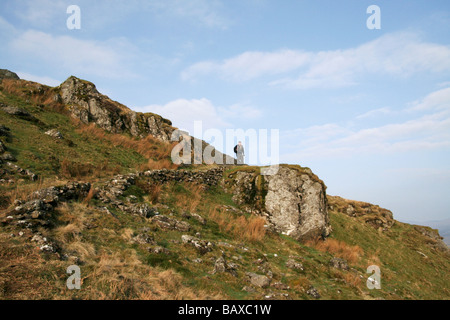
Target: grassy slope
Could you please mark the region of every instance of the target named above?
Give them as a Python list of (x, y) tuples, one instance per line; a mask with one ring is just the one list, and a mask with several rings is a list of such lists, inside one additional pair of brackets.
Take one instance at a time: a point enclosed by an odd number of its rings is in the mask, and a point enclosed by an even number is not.
[[(427, 240), (410, 225), (397, 222), (388, 232), (380, 233), (357, 218), (352, 218), (337, 212), (329, 212), (333, 231), (326, 248), (315, 243), (301, 244), (286, 236), (265, 232), (258, 228), (253, 235), (241, 227), (257, 225), (258, 221), (234, 207), (230, 196), (219, 189), (204, 191), (193, 185), (165, 185), (159, 190), (147, 190), (145, 180), (127, 190), (128, 195), (137, 195), (140, 201), (158, 206), (160, 212), (190, 223), (193, 228), (188, 234), (201, 233), (201, 238), (215, 242), (216, 248), (211, 252), (201, 256), (193, 247), (181, 244), (181, 235), (188, 232), (163, 230), (149, 219), (131, 215), (109, 208), (118, 218), (112, 216), (97, 208), (94, 199), (89, 203), (71, 203), (60, 208), (57, 215), (57, 227), (51, 230), (40, 230), (44, 235), (57, 242), (68, 255), (79, 259), (60, 260), (55, 254), (41, 253), (25, 234), (20, 237), (16, 228), (0, 226), (0, 299), (68, 299), (72, 298), (105, 299), (148, 299), (211, 298), (260, 299), (269, 294), (287, 294), (294, 299), (313, 299), (305, 292), (313, 285), (324, 299), (357, 299), (374, 298), (397, 299), (450, 299), (448, 257), (426, 245)], [(54, 175), (62, 176), (62, 163), (65, 159), (82, 164), (90, 163), (94, 171), (81, 178), (99, 183), (116, 171), (127, 172), (146, 162), (146, 157), (128, 148), (117, 146), (109, 140), (91, 136), (77, 129), (68, 117), (45, 107), (39, 107), (4, 92), (0, 96), (0, 102), (26, 109), (42, 122), (36, 123), (14, 118), (0, 111), (0, 123), (11, 129), (12, 138), (5, 144), (18, 160), (17, 165), (31, 170), (53, 183)], [(281, 282), (289, 286), (289, 290), (270, 288), (248, 292), (241, 289), (249, 284), (244, 274), (249, 271), (263, 274), (264, 266), (254, 262), (259, 259), (267, 259), (265, 268), (273, 273), (273, 282)], [(69, 291), (66, 287), (66, 268), (73, 263), (80, 264), (83, 280), (82, 290)], [(137, 244), (132, 241), (133, 237), (142, 233), (144, 227), (159, 245), (169, 250), (170, 255), (150, 253), (148, 244)], [(227, 274), (211, 274), (216, 260), (223, 252), (229, 262), (237, 263), (237, 277)], [(365, 269), (372, 264), (380, 265), (382, 290), (368, 290), (365, 283), (368, 276)], [(38, 188), (43, 182), (32, 182), (25, 179), (22, 184), (0, 185), (0, 192), (4, 195), (14, 189)], [(334, 255), (349, 259), (350, 270), (346, 271), (330, 267), (328, 263)], [(182, 217), (184, 211), (196, 212), (207, 219), (207, 225)], [(286, 267), (286, 262), (291, 256), (304, 265), (304, 271), (292, 270)], [(49, 128), (56, 128), (64, 134), (65, 140), (59, 141), (44, 134)], [(3, 198), (3, 208), (9, 205), (10, 198)], [(203, 262), (194, 262), (199, 257)]]

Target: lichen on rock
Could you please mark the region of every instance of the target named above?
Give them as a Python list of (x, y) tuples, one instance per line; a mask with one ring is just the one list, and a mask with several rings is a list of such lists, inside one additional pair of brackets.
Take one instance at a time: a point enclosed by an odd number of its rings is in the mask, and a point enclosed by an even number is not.
[(276, 231), (290, 236), (301, 241), (311, 239), (328, 236), (331, 231), (327, 209), (326, 187), (323, 182), (308, 169), (297, 166), (280, 165), (277, 174), (260, 176), (260, 171), (255, 168), (248, 167), (234, 171), (227, 178), (227, 184), (233, 195), (233, 201), (239, 205), (254, 213), (265, 215)]

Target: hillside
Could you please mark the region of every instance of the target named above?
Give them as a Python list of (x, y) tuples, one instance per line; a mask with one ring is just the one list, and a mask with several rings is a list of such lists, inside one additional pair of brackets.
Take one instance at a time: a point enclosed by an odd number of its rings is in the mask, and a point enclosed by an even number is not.
[[(282, 165), (275, 176), (261, 176), (259, 166), (174, 165), (169, 158), (174, 144), (169, 140), (174, 129), (170, 121), (152, 113), (137, 113), (99, 93), (91, 82), (71, 77), (55, 88), (19, 79), (14, 73), (2, 70), (0, 78), (0, 299), (284, 299), (450, 299), (449, 278), (450, 254), (437, 231), (431, 228), (398, 222), (391, 211), (372, 204), (326, 195), (326, 184), (309, 169), (298, 165)], [(81, 290), (68, 290), (66, 268), (72, 265), (80, 266), (81, 273)], [(381, 272), (381, 289), (369, 289), (367, 267), (377, 265)]]

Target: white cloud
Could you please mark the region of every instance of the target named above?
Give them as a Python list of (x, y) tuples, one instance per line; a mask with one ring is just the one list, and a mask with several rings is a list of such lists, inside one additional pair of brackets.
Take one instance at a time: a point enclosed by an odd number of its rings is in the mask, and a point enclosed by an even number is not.
[(67, 17), (66, 10), (70, 4), (64, 1), (44, 0), (28, 0), (24, 1), (17, 1), (16, 3), (17, 7), (16, 14), (18, 18), (25, 22), (29, 25), (36, 28), (48, 28), (53, 26), (57, 22), (64, 22)]
[(377, 117), (377, 116), (390, 114), (393, 112), (390, 108), (386, 107), (382, 108), (380, 108), (372, 110), (357, 116), (356, 119), (363, 119)]
[(215, 106), (211, 101), (205, 98), (199, 99), (178, 99), (167, 103), (163, 105), (151, 105), (143, 107), (134, 108), (135, 110), (143, 112), (153, 112), (171, 120), (174, 126), (190, 132), (190, 134), (194, 134), (194, 121), (202, 121), (202, 130), (213, 129), (217, 129), (222, 130), (226, 128), (233, 128), (232, 121), (238, 118), (253, 119), (261, 116), (261, 112), (255, 107), (245, 104), (236, 104), (226, 107)]
[(167, 17), (172, 17), (186, 19), (196, 24), (203, 26), (212, 28), (227, 29), (232, 23), (231, 19), (227, 18), (223, 13), (224, 9), (222, 3), (216, 0), (191, 0), (187, 1), (183, 0), (161, 0), (152, 2), (144, 1), (140, 5)]
[(21, 34), (10, 43), (10, 48), (19, 56), (24, 55), (28, 57), (33, 57), (37, 63), (43, 62), (50, 63), (56, 68), (57, 67), (76, 75), (81, 73), (91, 75), (95, 75), (103, 77), (130, 77), (134, 75), (128, 71), (127, 66), (132, 59), (134, 47), (123, 39), (114, 39), (104, 42), (77, 39), (69, 36), (55, 36), (42, 32), (33, 30), (29, 30)]
[[(303, 89), (321, 87), (336, 87), (349, 86), (358, 83), (359, 78), (373, 74), (381, 74), (399, 77), (408, 77), (421, 72), (434, 72), (441, 73), (450, 71), (450, 46), (424, 42), (415, 35), (410, 33), (396, 33), (386, 35), (357, 47), (348, 49), (316, 52), (308, 52), (292, 50), (281, 50), (273, 52), (245, 52), (235, 57), (219, 61), (207, 61), (199, 62), (185, 69), (181, 74), (183, 80), (194, 80), (200, 77), (211, 75), (216, 75), (230, 81), (245, 81), (264, 76), (269, 76), (273, 78), (269, 83), (274, 85), (297, 89)], [(280, 75), (285, 75), (281, 78), (276, 77)]]
[[(450, 148), (450, 114), (448, 110), (450, 103), (449, 91), (445, 89), (431, 93), (416, 104), (418, 110), (425, 110), (429, 113), (419, 115), (413, 114), (414, 118), (397, 123), (386, 124), (376, 127), (355, 130), (345, 126), (333, 123), (288, 131), (282, 133), (282, 140), (286, 144), (286, 148), (291, 150), (290, 154), (284, 154), (285, 158), (291, 161), (298, 159), (317, 159), (337, 156), (350, 157), (356, 155), (378, 154), (433, 150), (434, 149)], [(366, 113), (366, 115), (389, 112), (389, 109), (382, 108)], [(411, 116), (411, 109), (405, 109), (403, 114)], [(448, 108), (443, 112), (442, 107)]]
[(181, 73), (182, 80), (189, 80), (210, 74), (215, 74), (232, 81), (247, 81), (262, 76), (280, 74), (294, 70), (304, 65), (308, 62), (310, 54), (288, 50), (282, 50), (274, 52), (246, 52), (236, 57), (225, 60), (221, 62), (206, 61), (197, 63), (189, 67)]
[(445, 110), (450, 111), (450, 87), (443, 89), (439, 90), (430, 94), (420, 101), (413, 102), (411, 110), (433, 110), (431, 109), (440, 110)]

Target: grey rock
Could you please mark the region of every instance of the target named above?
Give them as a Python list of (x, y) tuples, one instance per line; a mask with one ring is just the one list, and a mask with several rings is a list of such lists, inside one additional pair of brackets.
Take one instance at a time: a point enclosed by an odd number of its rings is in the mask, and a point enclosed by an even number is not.
[(222, 256), (218, 258), (215, 262), (214, 267), (213, 274), (220, 273), (224, 273), (226, 272), (232, 274), (233, 276), (237, 276), (236, 267), (234, 264), (231, 264), (227, 263), (227, 261), (224, 255), (222, 253)]
[(316, 299), (320, 299), (321, 298), (320, 294), (317, 289), (312, 286), (307, 290), (307, 292), (306, 293)]
[(10, 161), (14, 162), (18, 160), (12, 155), (13, 154), (6, 152), (8, 153), (3, 153), (0, 157), (1, 160), (6, 161)]
[(0, 136), (9, 137), (10, 135), (10, 129), (7, 127), (3, 125), (0, 125)]
[(199, 215), (200, 214), (194, 213), (185, 212), (182, 216), (187, 219), (191, 219), (192, 218), (196, 220), (202, 224), (203, 225), (205, 225), (207, 223), (206, 219)]
[(140, 244), (156, 244), (156, 242), (154, 239), (154, 237), (146, 233), (142, 233), (132, 238), (132, 242)]
[(304, 269), (303, 265), (301, 263), (297, 262), (293, 259), (289, 259), (286, 263), (286, 267), (294, 270), (298, 270), (303, 271)]
[(281, 282), (276, 282), (271, 285), (271, 286), (276, 289), (281, 290), (290, 290), (290, 287), (288, 285), (284, 284)]
[(205, 254), (208, 252), (212, 251), (214, 244), (211, 242), (199, 239), (195, 237), (188, 235), (182, 235), (181, 239), (183, 244), (189, 244), (193, 246), (198, 250), (201, 255)]
[(22, 117), (32, 117), (30, 113), (27, 111), (23, 109), (17, 107), (5, 105), (3, 104), (1, 105), (0, 106), (2, 111), (3, 111), (8, 114), (15, 116)]
[(141, 216), (145, 218), (149, 218), (155, 216), (156, 212), (157, 212), (155, 208), (151, 207), (149, 204), (145, 203), (135, 203), (129, 206), (126, 206), (124, 210), (128, 212), (129, 213)]
[(6, 69), (0, 69), (0, 82), (4, 79), (20, 80), (19, 76), (17, 74)]
[(177, 220), (173, 218), (170, 218), (164, 215), (158, 215), (154, 217), (153, 216), (152, 221), (156, 222), (161, 228), (172, 230), (176, 230), (184, 232), (190, 231), (191, 227), (187, 222)]
[(329, 265), (335, 268), (344, 270), (348, 270), (349, 268), (348, 264), (346, 260), (341, 258), (334, 257), (329, 261)]
[(251, 284), (257, 287), (264, 288), (268, 287), (270, 285), (271, 279), (264, 275), (260, 275), (255, 273), (249, 272), (247, 272), (246, 275)]
[(57, 139), (63, 139), (63, 135), (59, 131), (55, 129), (52, 129), (45, 132), (45, 134)]
[(143, 138), (150, 134), (160, 140), (165, 141), (170, 141), (171, 134), (174, 129), (171, 125), (170, 121), (155, 114), (149, 113), (144, 114), (134, 112), (125, 106), (98, 92), (98, 91), (93, 83), (71, 76), (58, 87), (60, 93), (58, 99), (68, 106), (73, 117), (77, 118), (86, 124), (92, 122), (96, 124), (107, 131), (115, 133), (122, 133), (127, 132), (134, 136)]
[(153, 248), (148, 249), (150, 250), (148, 251), (155, 254), (166, 254), (166, 255), (170, 254), (170, 251), (168, 249), (161, 246), (157, 246)]
[(238, 171), (229, 175), (227, 187), (233, 194), (233, 201), (237, 204), (248, 208), (249, 212), (256, 212), (265, 216), (275, 231), (288, 235), (300, 241), (325, 237), (329, 235), (331, 231), (327, 207), (326, 187), (308, 168), (281, 166), (276, 174), (262, 176), (257, 172), (253, 172), (246, 170)]

